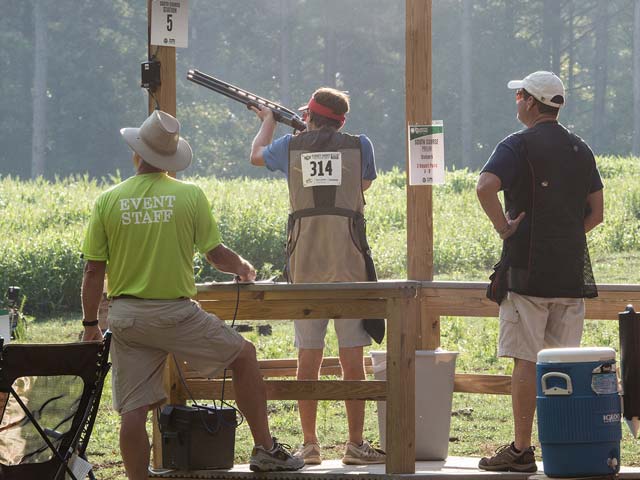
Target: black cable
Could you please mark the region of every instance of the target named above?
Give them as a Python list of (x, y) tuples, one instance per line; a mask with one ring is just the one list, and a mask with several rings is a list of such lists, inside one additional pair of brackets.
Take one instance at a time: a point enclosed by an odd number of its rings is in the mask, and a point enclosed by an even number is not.
[[(157, 110), (161, 110), (161, 108), (159, 102), (152, 89), (150, 88), (146, 88), (149, 94), (153, 99), (155, 103), (155, 109)], [(159, 50), (160, 46), (156, 46), (156, 50), (152, 53), (148, 59), (149, 62), (153, 62), (153, 61), (157, 60), (157, 56), (156, 56)], [(158, 87), (154, 87), (154, 89), (156, 88)]]
[(159, 50), (160, 46), (158, 45), (156, 45), (156, 48), (152, 55), (149, 57), (149, 61), (152, 61), (158, 57), (156, 56)]
[(155, 103), (155, 109), (157, 110), (161, 110), (161, 108), (156, 96), (154, 94), (152, 90), (151, 89), (147, 89), (147, 90), (149, 94), (153, 99)]
[[(224, 394), (227, 368), (224, 368), (220, 402), (221, 406), (226, 406), (234, 410), (239, 418), (235, 423), (227, 423), (220, 414), (217, 418), (218, 422), (216, 427), (212, 432), (202, 415), (202, 410), (213, 412), (217, 412), (219, 410), (216, 405), (214, 400), (213, 407), (198, 404), (189, 388), (183, 375), (180, 367), (174, 355), (173, 360), (175, 364), (180, 380), (193, 404), (200, 414), (200, 418), (204, 428), (209, 434), (214, 435), (218, 432), (220, 427), (223, 423), (228, 426), (239, 427), (244, 421), (244, 417), (239, 409), (238, 409), (224, 400)], [(236, 302), (231, 328), (235, 326), (239, 307), (240, 295), (240, 279), (237, 275), (233, 278), (236, 285)], [(158, 419), (159, 421), (159, 407), (157, 410)]]
[[(240, 277), (237, 275), (233, 277), (236, 284), (236, 303), (233, 317), (231, 326), (232, 330), (234, 328), (237, 317), (237, 313), (239, 308), (240, 292)], [(224, 401), (224, 394), (226, 378), (227, 368), (225, 368), (223, 374), (223, 379), (221, 393), (221, 404), (227, 404)]]

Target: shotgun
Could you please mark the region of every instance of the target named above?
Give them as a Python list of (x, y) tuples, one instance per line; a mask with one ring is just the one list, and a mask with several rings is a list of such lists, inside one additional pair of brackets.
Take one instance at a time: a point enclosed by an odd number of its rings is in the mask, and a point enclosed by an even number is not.
[(194, 69), (190, 69), (187, 75), (187, 79), (192, 82), (214, 91), (246, 105), (248, 108), (261, 106), (270, 108), (273, 112), (276, 121), (292, 127), (296, 131), (305, 131), (306, 125), (302, 119), (293, 111), (283, 106), (211, 76)]

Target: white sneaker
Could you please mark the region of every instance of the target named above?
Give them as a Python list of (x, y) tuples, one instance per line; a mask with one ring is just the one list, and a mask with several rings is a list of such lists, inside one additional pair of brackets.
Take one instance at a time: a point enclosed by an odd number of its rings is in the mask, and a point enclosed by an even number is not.
[(294, 453), (294, 457), (301, 458), (303, 459), (306, 465), (317, 465), (321, 464), (322, 460), (321, 455), (321, 448), (319, 443), (313, 442), (307, 442), (300, 446)]
[(250, 462), (250, 470), (256, 472), (281, 471), (293, 471), (298, 470), (304, 466), (304, 459), (293, 457), (288, 451), (292, 447), (277, 442), (275, 436), (273, 439), (274, 445), (271, 450), (267, 450), (263, 446), (259, 445), (254, 446)]
[(386, 461), (386, 455), (384, 451), (380, 449), (374, 448), (365, 440), (360, 446), (352, 442), (347, 442), (345, 452), (341, 462), (346, 465), (384, 464)]

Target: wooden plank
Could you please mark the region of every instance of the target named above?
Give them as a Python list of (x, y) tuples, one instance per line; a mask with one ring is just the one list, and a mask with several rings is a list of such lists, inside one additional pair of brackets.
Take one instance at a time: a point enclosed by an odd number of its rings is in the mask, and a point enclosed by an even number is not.
[[(243, 283), (239, 284), (241, 296), (244, 292), (263, 292), (265, 299), (270, 295), (274, 295), (275, 299), (296, 297), (300, 298), (335, 298), (339, 297), (368, 298), (374, 297), (379, 298), (392, 298), (415, 295), (411, 290), (420, 287), (420, 283), (408, 280), (380, 280), (376, 282), (339, 282), (317, 283), (300, 283), (292, 284), (280, 282), (258, 283)], [(215, 283), (196, 284), (198, 294), (206, 294), (210, 292), (215, 292), (235, 299), (239, 286), (234, 282), (213, 282)], [(287, 296), (278, 296), (283, 294)]]
[(418, 340), (416, 345), (416, 349), (423, 350), (434, 350), (440, 346), (440, 316), (431, 310), (426, 302), (420, 301), (420, 319), (418, 333)]
[[(276, 290), (256, 290), (256, 285), (241, 285), (240, 292), (240, 302), (252, 300), (290, 300), (339, 299), (378, 299), (411, 296), (415, 296), (416, 290), (420, 286), (415, 282), (402, 282), (403, 286), (398, 286), (393, 289), (379, 287), (380, 283), (360, 282), (367, 284), (368, 289), (339, 289), (329, 290), (325, 288), (314, 290), (292, 290), (286, 287), (289, 284), (275, 284)], [(236, 301), (238, 294), (237, 287), (229, 288), (225, 286), (220, 287), (210, 285), (204, 289), (205, 285), (198, 285), (197, 300)], [(318, 285), (326, 286), (326, 284), (306, 284), (312, 287)], [(335, 286), (335, 283), (330, 285)]]
[[(273, 359), (259, 360), (259, 366), (261, 374), (264, 378), (285, 377), (295, 377), (297, 373), (297, 358), (288, 358), (286, 359)], [(321, 376), (331, 375), (338, 376), (342, 374), (338, 357), (327, 357), (323, 359), (320, 371)], [(201, 378), (201, 375), (196, 371), (190, 369), (186, 362), (181, 367), (185, 378)], [(368, 374), (372, 374), (373, 370), (371, 357), (365, 355), (364, 359), (365, 371)], [(222, 378), (221, 375), (215, 378)], [(231, 375), (228, 372), (227, 376)]]
[[(311, 381), (283, 380), (265, 380), (268, 400), (385, 400), (387, 396), (386, 382), (374, 380), (356, 381), (329, 380)], [(221, 398), (222, 380), (194, 379), (187, 379), (187, 386), (196, 400), (211, 400)], [(225, 393), (224, 398), (229, 400), (236, 399), (232, 380), (227, 380), (225, 387)], [(185, 395), (181, 400), (185, 401), (189, 398)]]
[(590, 319), (613, 320), (618, 320), (618, 313), (623, 311), (628, 304), (632, 304), (639, 308), (640, 304), (640, 291), (631, 288), (611, 285), (598, 286), (599, 293), (598, 297), (591, 299), (586, 299), (586, 318)]
[[(454, 391), (460, 393), (478, 393), (511, 395), (511, 377), (507, 375), (498, 375), (457, 373), (455, 376)], [(264, 378), (283, 377), (295, 377), (297, 372), (297, 359), (294, 358), (259, 360), (260, 371)], [(341, 375), (341, 371), (338, 357), (328, 357), (323, 359), (320, 375)], [(203, 380), (196, 371), (189, 370), (188, 365), (182, 366), (185, 378)], [(365, 355), (364, 360), (366, 374), (373, 374), (372, 358)], [(227, 374), (228, 379), (231, 375), (230, 369)], [(220, 375), (217, 379), (223, 378)]]
[(471, 393), (494, 394), (511, 395), (511, 376), (505, 375), (492, 375), (470, 374), (456, 374), (454, 382), (454, 391), (460, 393)]
[[(243, 302), (239, 302), (236, 318), (238, 320), (254, 320), (258, 319), (265, 320), (334, 318), (377, 318), (384, 317), (386, 310), (384, 299), (357, 299), (339, 302), (333, 299), (319, 299), (317, 300), (282, 300)], [(219, 317), (226, 320), (232, 319), (236, 308), (236, 301), (200, 301), (202, 308), (206, 311), (213, 313)]]
[[(498, 306), (486, 298), (485, 292), (487, 284), (481, 282), (467, 283), (452, 282), (448, 285), (444, 282), (423, 282), (423, 286), (419, 293), (429, 312), (450, 316), (479, 317), (498, 317)], [(586, 318), (596, 320), (617, 320), (618, 314), (628, 303), (640, 305), (640, 291), (637, 286), (629, 285), (616, 285), (606, 284), (598, 287), (599, 291), (599, 296), (593, 299), (586, 299)]]
[(415, 473), (415, 346), (416, 324), (415, 319), (418, 315), (419, 307), (417, 299), (392, 299), (388, 301), (387, 326), (388, 331), (387, 338), (387, 409), (386, 414), (387, 452), (386, 473)]

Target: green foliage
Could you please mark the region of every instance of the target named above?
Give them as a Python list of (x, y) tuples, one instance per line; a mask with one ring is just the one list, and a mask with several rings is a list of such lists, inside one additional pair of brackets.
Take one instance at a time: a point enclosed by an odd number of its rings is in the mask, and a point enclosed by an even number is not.
[(620, 178), (630, 180), (640, 174), (640, 157), (628, 156), (629, 157), (613, 156), (600, 156), (598, 159), (598, 169), (601, 175), (604, 180), (616, 178)]
[[(0, 178), (0, 240), (0, 292), (9, 285), (20, 285), (28, 299), (26, 312), (78, 310), (80, 306), (80, 288), (83, 262), (80, 253), (84, 230), (95, 198), (105, 188), (120, 180), (120, 173), (100, 182), (85, 177), (72, 177), (50, 181), (41, 179), (23, 182), (10, 177)], [(241, 178), (226, 180), (215, 178), (194, 177), (190, 179), (202, 187), (210, 200), (221, 230), (223, 242), (253, 263), (259, 271), (259, 279), (281, 275), (284, 265), (284, 251), (288, 201), (286, 182), (282, 179), (258, 179)], [(479, 205), (474, 191), (478, 172), (462, 169), (447, 172), (447, 184), (433, 188), (434, 270), (438, 279), (483, 280), (499, 256), (501, 243)], [(633, 180), (640, 175), (640, 162), (633, 158), (604, 157), (597, 160), (605, 182), (605, 222), (588, 235), (598, 282), (604, 282), (616, 273), (607, 267), (613, 256), (640, 251), (640, 186)], [(405, 174), (397, 168), (381, 174), (366, 193), (367, 205), (368, 234), (380, 278), (406, 278), (406, 209)], [(198, 282), (229, 279), (228, 275), (218, 273), (199, 254), (195, 260), (195, 275)]]
[(17, 341), (24, 340), (26, 339), (27, 331), (27, 319), (23, 313), (26, 300), (26, 296), (23, 295), (21, 300), (20, 305), (15, 314), (17, 315), (17, 320), (15, 329), (13, 333), (14, 336)]
[[(297, 0), (259, 2), (244, 0), (192, 0), (188, 48), (178, 50), (176, 60), (177, 112), (183, 132), (195, 151), (193, 172), (222, 177), (265, 176), (264, 170), (252, 168), (247, 161), (250, 143), (260, 122), (242, 105), (185, 80), (188, 68), (197, 68), (233, 84), (293, 108), (308, 100), (310, 93), (323, 84), (349, 91), (352, 106), (346, 128), (353, 133), (366, 132), (375, 144), (378, 166), (386, 170), (405, 163), (405, 2), (382, 0), (321, 1)], [(513, 94), (505, 87), (508, 80), (521, 77), (536, 68), (556, 71), (564, 79), (569, 97), (560, 119), (587, 140), (599, 152), (624, 155), (631, 150), (633, 134), (633, 84), (633, 28), (632, 0), (568, 0), (564, 1), (488, 0), (472, 2), (442, 0), (433, 3), (432, 89), (433, 117), (444, 121), (448, 165), (481, 167), (498, 140), (520, 126), (515, 117)], [(128, 151), (117, 130), (142, 124), (147, 110), (147, 95), (140, 87), (139, 63), (147, 59), (147, 2), (82, 0), (33, 1), (3, 0), (3, 15), (0, 19), (0, 41), (4, 47), (0, 53), (0, 145), (0, 173), (30, 177), (34, 115), (32, 97), (34, 87), (36, 30), (47, 35), (38, 66), (46, 66), (46, 107), (41, 111), (46, 128), (34, 132), (43, 135), (46, 146), (46, 177), (82, 172), (101, 177), (130, 165)], [(604, 22), (607, 39), (606, 61), (594, 57), (594, 44)], [(45, 18), (36, 27), (33, 16), (36, 4)], [(597, 87), (600, 74), (606, 79), (605, 89)], [(469, 61), (462, 55), (463, 43), (469, 47)], [(462, 20), (465, 8), (469, 11), (469, 25)], [(470, 142), (469, 152), (462, 152), (465, 140)], [(464, 79), (468, 67), (470, 92)], [(473, 126), (465, 130), (463, 119)]]

